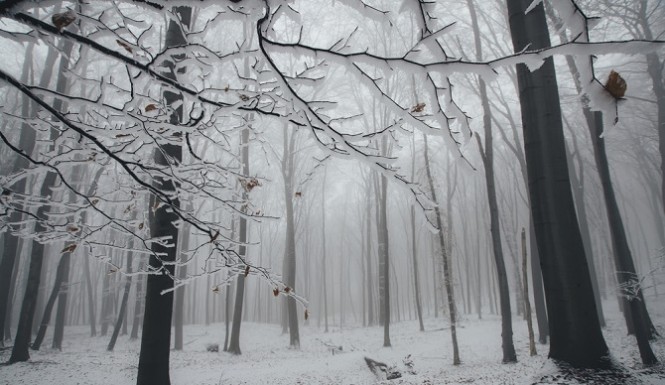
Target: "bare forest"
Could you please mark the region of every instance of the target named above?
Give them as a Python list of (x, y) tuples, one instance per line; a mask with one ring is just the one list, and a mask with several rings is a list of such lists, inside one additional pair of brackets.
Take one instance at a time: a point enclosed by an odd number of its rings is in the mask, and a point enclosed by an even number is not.
[(665, 376), (665, 3), (657, 0), (0, 0), (0, 384), (146, 384), (663, 384)]

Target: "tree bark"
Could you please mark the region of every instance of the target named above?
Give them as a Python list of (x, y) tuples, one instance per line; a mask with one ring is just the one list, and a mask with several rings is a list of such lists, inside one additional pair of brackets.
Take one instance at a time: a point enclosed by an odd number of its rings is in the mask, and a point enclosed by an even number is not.
[[(520, 102), (521, 106), (532, 213), (535, 229), (546, 295), (551, 339), (549, 356), (577, 367), (596, 367), (607, 366), (608, 349), (601, 332), (587, 263), (573, 202), (566, 160), (560, 105), (553, 60), (549, 58), (537, 71), (530, 72), (524, 64), (517, 65)], [(520, 52), (527, 46), (531, 49), (550, 47), (549, 34), (542, 3), (525, 15), (525, 11), (532, 1), (526, 0), (507, 0), (510, 28), (515, 52)]]
[[(241, 326), (244, 301), (245, 277), (243, 274), (238, 274), (237, 277), (232, 327), (228, 349), (227, 351), (237, 355), (241, 355), (241, 350), (239, 342), (240, 338), (240, 330)], [(241, 153), (243, 174), (245, 178), (249, 178), (250, 173), (249, 166), (249, 128), (243, 128), (241, 136)], [(240, 216), (239, 221), (239, 254), (242, 258), (246, 256), (247, 231), (247, 221), (245, 217)], [(248, 193), (247, 189), (243, 187), (242, 197), (244, 202), (248, 200)]]
[(70, 253), (66, 252), (61, 257), (57, 266), (55, 279), (52, 290), (45, 307), (38, 332), (30, 348), (34, 350), (39, 350), (44, 339), (48, 325), (50, 322), (52, 311), (64, 281), (65, 267), (66, 260), (70, 258)]
[[(173, 291), (162, 292), (173, 288), (174, 264), (177, 252), (178, 230), (174, 223), (178, 217), (165, 204), (154, 210), (157, 197), (153, 195), (150, 200), (150, 221), (151, 237), (167, 237), (172, 243), (169, 248), (154, 242), (152, 246), (152, 253), (149, 260), (149, 270), (152, 274), (148, 275), (142, 335), (138, 369), (137, 385), (147, 385), (151, 384), (170, 385), (169, 363), (170, 355), (171, 327), (173, 307)], [(182, 149), (179, 145), (165, 144), (162, 151), (155, 151), (155, 163), (162, 166), (170, 165), (165, 155), (177, 163), (182, 162)], [(170, 20), (166, 34), (165, 49), (186, 44), (186, 36), (180, 25), (174, 20)], [(163, 92), (167, 105), (176, 105), (170, 117), (170, 124), (180, 124), (183, 114), (183, 105), (177, 105), (183, 99), (181, 94), (168, 91)], [(176, 183), (171, 179), (157, 178), (154, 185), (165, 192), (176, 192)], [(174, 12), (180, 15), (182, 25), (189, 26), (191, 21), (191, 7), (174, 7)], [(176, 80), (175, 64), (176, 57), (163, 63), (168, 69), (164, 75)], [(178, 207), (180, 201), (175, 197), (173, 204)]]
[(526, 235), (523, 227), (521, 235), (522, 257), (522, 264), (523, 282), (524, 288), (525, 308), (525, 312), (527, 323), (529, 339), (529, 346), (530, 356), (533, 356), (537, 354), (534, 337), (534, 332), (532, 323), (531, 312), (531, 307), (529, 299), (528, 281), (527, 264), (527, 256)]
[(130, 251), (127, 257), (127, 274), (125, 278), (125, 284), (123, 296), (121, 301), (121, 305), (111, 338), (107, 347), (107, 351), (113, 351), (115, 345), (122, 325), (125, 320), (126, 311), (128, 302), (129, 294), (131, 287), (132, 279), (132, 275), (133, 252)]
[[(512, 320), (510, 300), (510, 292), (501, 241), (501, 234), (498, 208), (494, 176), (493, 142), (491, 122), (491, 113), (487, 93), (486, 85), (483, 79), (479, 79), (480, 96), (483, 112), (483, 123), (485, 138), (484, 152), (480, 143), (480, 139), (477, 137), (484, 166), (486, 184), (490, 218), (490, 230), (492, 242), (492, 253), (494, 257), (499, 287), (499, 294), (502, 325), (502, 341), (503, 363), (517, 362), (512, 335)], [(482, 51), (479, 28), (475, 8), (471, 0), (467, 0), (472, 22), (477, 59), (482, 61)]]
[(451, 338), (453, 347), (453, 365), (459, 365), (461, 362), (459, 356), (459, 351), (456, 330), (456, 309), (455, 305), (452, 278), (452, 267), (447, 254), (441, 215), (431, 172), (427, 136), (424, 134), (424, 152), (426, 172), (427, 177), (433, 203), (435, 204), (435, 213), (437, 224), (440, 249), (444, 272), (444, 285), (446, 290), (448, 307), (450, 319)]

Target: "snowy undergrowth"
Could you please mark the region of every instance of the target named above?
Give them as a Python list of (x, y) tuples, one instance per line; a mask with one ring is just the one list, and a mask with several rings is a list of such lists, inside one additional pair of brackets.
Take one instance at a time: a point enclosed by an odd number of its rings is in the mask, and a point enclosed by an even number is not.
[[(665, 384), (665, 369), (661, 366), (647, 370), (641, 368), (635, 339), (625, 335), (625, 327), (615, 304), (606, 301), (608, 325), (604, 333), (614, 359), (624, 370), (618, 373), (585, 373), (563, 370), (547, 359), (547, 345), (538, 345), (538, 356), (529, 357), (526, 324), (520, 317), (513, 317), (514, 339), (519, 361), (514, 364), (501, 364), (500, 318), (486, 315), (481, 321), (474, 316), (465, 316), (458, 331), (462, 365), (453, 367), (449, 331), (445, 320), (430, 318), (425, 321), (426, 331), (421, 333), (415, 321), (400, 322), (391, 326), (392, 348), (382, 348), (383, 330), (379, 327), (364, 328), (354, 327), (340, 329), (335, 325), (328, 334), (321, 331), (314, 322), (301, 328), (302, 349), (298, 350), (288, 349), (288, 335), (282, 335), (280, 326), (245, 323), (242, 328), (241, 346), (244, 355), (234, 356), (222, 352), (214, 353), (206, 351), (207, 344), (223, 342), (223, 324), (185, 326), (184, 352), (171, 352), (171, 376), (173, 385), (206, 384), (475, 384), (591, 383), (604, 384), (610, 383)], [(32, 353), (31, 362), (0, 367), (0, 384), (52, 385), (56, 384), (127, 385), (135, 383), (140, 342), (121, 337), (114, 352), (105, 352), (108, 337), (88, 338), (88, 328), (68, 327), (62, 353), (46, 349)], [(365, 356), (394, 366), (404, 374), (398, 379), (380, 381), (371, 373), (363, 360)], [(665, 324), (665, 307), (651, 305), (652, 315), (662, 334)], [(665, 339), (661, 338), (652, 345), (660, 361), (665, 360)], [(408, 374), (403, 360), (410, 354), (416, 374)], [(3, 362), (9, 358), (9, 350), (3, 350), (0, 355)], [(330, 346), (342, 346), (342, 351), (333, 353)]]

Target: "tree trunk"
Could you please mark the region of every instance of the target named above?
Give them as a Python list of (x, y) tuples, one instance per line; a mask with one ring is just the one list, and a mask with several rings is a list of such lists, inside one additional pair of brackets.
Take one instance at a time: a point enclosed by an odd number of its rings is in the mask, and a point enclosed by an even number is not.
[(435, 206), (435, 213), (437, 224), (441, 258), (443, 262), (444, 276), (444, 283), (446, 291), (450, 322), (451, 337), (453, 348), (453, 365), (459, 365), (460, 361), (456, 330), (456, 309), (454, 301), (454, 296), (452, 278), (452, 267), (447, 254), (441, 215), (438, 202), (436, 197), (436, 193), (430, 166), (428, 145), (427, 136), (424, 134), (424, 152), (426, 173), (431, 194), (432, 200)]
[(123, 322), (125, 318), (129, 294), (131, 287), (132, 278), (131, 273), (132, 275), (133, 252), (130, 251), (127, 257), (127, 274), (125, 278), (125, 286), (120, 308), (118, 315), (110, 341), (107, 347), (107, 351), (113, 351), (118, 336)]
[[(227, 351), (239, 356), (241, 352), (239, 342), (244, 300), (245, 278), (244, 274), (238, 274), (237, 278), (232, 327), (228, 349)], [(249, 164), (249, 128), (243, 128), (241, 135), (241, 153), (243, 174), (245, 178), (249, 178), (250, 173)], [(244, 258), (246, 256), (247, 230), (247, 221), (244, 216), (240, 216), (239, 221), (239, 255)], [(248, 190), (243, 186), (242, 198), (244, 202), (248, 200)]]
[[(327, 169), (325, 169), (322, 187), (321, 215), (322, 225), (322, 266), (321, 270), (323, 291), (323, 301), (324, 315), (325, 333), (329, 332), (328, 316), (327, 283), (327, 274), (326, 259), (327, 255), (326, 242), (326, 226), (325, 228), (326, 220), (325, 199), (326, 183)], [(372, 316), (370, 316), (370, 322), (372, 322)], [(369, 302), (371, 303), (371, 299)], [(370, 312), (371, 315), (371, 309)]]
[(521, 235), (522, 257), (522, 268), (523, 278), (525, 305), (525, 311), (528, 329), (529, 341), (529, 346), (530, 356), (533, 356), (537, 354), (535, 343), (534, 334), (531, 315), (531, 307), (529, 297), (528, 283), (527, 262), (527, 256), (526, 235), (523, 227)]
[(86, 256), (84, 259), (84, 270), (86, 285), (86, 289), (88, 301), (88, 313), (91, 332), (91, 337), (96, 336), (96, 316), (95, 307), (94, 294), (91, 277), (88, 257)]
[[(551, 340), (549, 356), (578, 367), (596, 367), (609, 365), (607, 361), (608, 349), (601, 332), (587, 263), (573, 202), (568, 171), (565, 158), (565, 147), (559, 99), (553, 60), (549, 57), (538, 70), (531, 73), (523, 63), (517, 66), (519, 92), (522, 115), (532, 214), (535, 227), (547, 302)], [(531, 0), (507, 0), (510, 27), (515, 52), (520, 52), (527, 46), (531, 49), (550, 47), (549, 34), (542, 3), (525, 15)]]
[(387, 221), (387, 178), (383, 175), (380, 176), (381, 181), (380, 196), (378, 210), (379, 214), (378, 231), (378, 236), (379, 242), (378, 247), (380, 259), (380, 272), (379, 280), (380, 290), (383, 304), (382, 309), (382, 319), (384, 330), (384, 340), (383, 347), (391, 347), (390, 336), (390, 306), (389, 253), (389, 241)]
[[(491, 121), (491, 113), (487, 93), (486, 85), (483, 79), (479, 79), (480, 96), (483, 112), (483, 122), (485, 138), (484, 152), (479, 138), (477, 138), (484, 166), (490, 218), (490, 230), (492, 241), (492, 253), (494, 257), (499, 287), (499, 294), (502, 325), (502, 339), (503, 363), (517, 362), (512, 335), (512, 320), (510, 300), (510, 292), (501, 242), (501, 235), (497, 200), (494, 177), (493, 143)], [(481, 37), (474, 5), (471, 0), (467, 0), (474, 32), (474, 39), (477, 59), (482, 61)]]
[[(291, 291), (295, 292), (296, 280), (296, 256), (295, 233), (295, 224), (293, 206), (294, 195), (293, 184), (293, 180), (295, 168), (294, 162), (295, 140), (295, 133), (294, 131), (288, 139), (287, 131), (288, 127), (284, 127), (284, 151), (282, 163), (282, 171), (284, 179), (284, 185), (286, 212), (286, 246), (285, 261), (286, 269), (285, 274), (286, 280), (285, 284), (289, 287)], [(300, 345), (297, 305), (295, 298), (288, 296), (286, 300), (287, 304), (288, 324), (290, 336), (290, 347), (299, 349)]]
[[(179, 351), (183, 349), (183, 320), (184, 310), (185, 286), (179, 286), (175, 292), (174, 315), (174, 350)], [(188, 228), (185, 227), (186, 230), (182, 232), (181, 237), (180, 264), (177, 269), (178, 279), (183, 281), (187, 276), (187, 264), (186, 266), (187, 257), (184, 251), (188, 250), (189, 237)]]
[(411, 208), (411, 218), (412, 240), (412, 257), (414, 281), (415, 301), (416, 309), (419, 322), (419, 330), (424, 332), (424, 328), (421, 301), (420, 286), (418, 268), (417, 248), (416, 243), (416, 237), (415, 214), (415, 208), (413, 205)]
[[(134, 309), (134, 318), (132, 324), (132, 329), (130, 333), (130, 340), (136, 340), (138, 337), (138, 330), (140, 326), (141, 317), (143, 306), (143, 300), (144, 282), (145, 280), (144, 275), (138, 275), (136, 282), (136, 291)], [(139, 263), (138, 271), (143, 271), (145, 267), (144, 261)]]
[[(138, 369), (137, 385), (147, 385), (151, 384), (170, 385), (169, 365), (172, 315), (173, 309), (173, 291), (162, 292), (173, 288), (174, 264), (177, 252), (178, 230), (174, 223), (178, 218), (167, 205), (162, 205), (156, 210), (152, 210), (158, 198), (152, 194), (150, 201), (150, 228), (152, 237), (165, 237), (173, 243), (169, 248), (157, 243), (152, 243), (152, 252), (149, 261), (149, 271), (154, 272), (147, 277), (145, 308)], [(170, 165), (165, 155), (178, 164), (182, 159), (182, 149), (179, 145), (164, 144), (161, 151), (155, 151), (155, 163), (162, 166)], [(165, 49), (186, 44), (186, 35), (177, 21), (170, 20), (166, 34)], [(183, 113), (182, 95), (171, 91), (163, 91), (164, 99), (168, 105), (176, 105), (170, 117), (170, 124), (180, 124)], [(175, 192), (176, 184), (172, 179), (156, 178), (155, 186), (166, 193)], [(173, 12), (179, 14), (183, 25), (189, 26), (191, 19), (191, 7), (175, 7)], [(184, 57), (164, 61), (165, 65), (168, 69), (164, 75), (176, 80), (175, 61)], [(173, 204), (178, 207), (180, 201), (175, 197)]]
[(57, 266), (56, 275), (51, 293), (49, 297), (42, 315), (42, 318), (38, 332), (31, 346), (32, 350), (39, 350), (45, 336), (48, 325), (50, 322), (52, 310), (58, 297), (58, 293), (60, 292), (62, 285), (65, 280), (64, 275), (65, 269), (64, 271), (65, 260), (69, 258), (70, 253), (66, 251), (60, 259)]
[(534, 227), (531, 215), (530, 216), (529, 229), (530, 235), (531, 269), (534, 297), (534, 303), (539, 334), (539, 343), (546, 344), (549, 336), (549, 327), (546, 307), (543, 288), (542, 274), (540, 266), (540, 262), (535, 235), (535, 227)]

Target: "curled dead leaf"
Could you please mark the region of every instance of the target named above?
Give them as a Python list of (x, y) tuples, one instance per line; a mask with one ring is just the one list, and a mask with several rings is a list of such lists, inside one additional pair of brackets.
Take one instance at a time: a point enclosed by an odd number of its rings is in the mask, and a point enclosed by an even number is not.
[(274, 288), (273, 291), (274, 296), (277, 297), (279, 294), (279, 290), (278, 288)]
[(138, 225), (138, 229), (141, 230), (144, 228), (144, 223), (142, 222)]
[(308, 310), (306, 309), (305, 308), (304, 315), (304, 319), (307, 320), (308, 320), (309, 316)]
[(239, 94), (239, 98), (243, 101), (248, 101), (249, 99), (249, 97), (248, 96), (243, 94)]
[(627, 89), (627, 84), (625, 80), (616, 72), (612, 70), (609, 75), (608, 79), (605, 85), (605, 89), (616, 99), (620, 99), (624, 96)]
[(295, 197), (299, 198), (302, 197), (302, 192), (295, 192)]
[(75, 244), (71, 244), (62, 249), (61, 253), (71, 253), (76, 249), (77, 245)]
[(127, 51), (130, 53), (134, 52), (133, 51), (132, 47), (128, 44), (121, 40), (117, 39), (116, 38), (116, 43), (122, 47)]
[(417, 103), (413, 108), (412, 106), (411, 113), (418, 113), (423, 111), (426, 105), (425, 103)]
[(74, 233), (79, 231), (80, 229), (76, 226), (72, 224), (71, 224), (67, 226), (67, 231), (70, 232)]
[(287, 287), (284, 288), (284, 291), (287, 295), (291, 290), (291, 288), (287, 286)]
[(250, 266), (246, 266), (245, 268), (244, 275), (246, 278), (249, 274), (250, 270)]
[(147, 112), (150, 112), (156, 110), (157, 110), (157, 106), (153, 103), (146, 105), (144, 109), (146, 113)]
[(218, 294), (220, 291), (219, 286), (217, 285), (212, 288), (212, 292)]
[(60, 31), (69, 25), (76, 20), (77, 14), (72, 10), (68, 10), (68, 11), (61, 13), (54, 14), (52, 17), (52, 22), (55, 27)]

